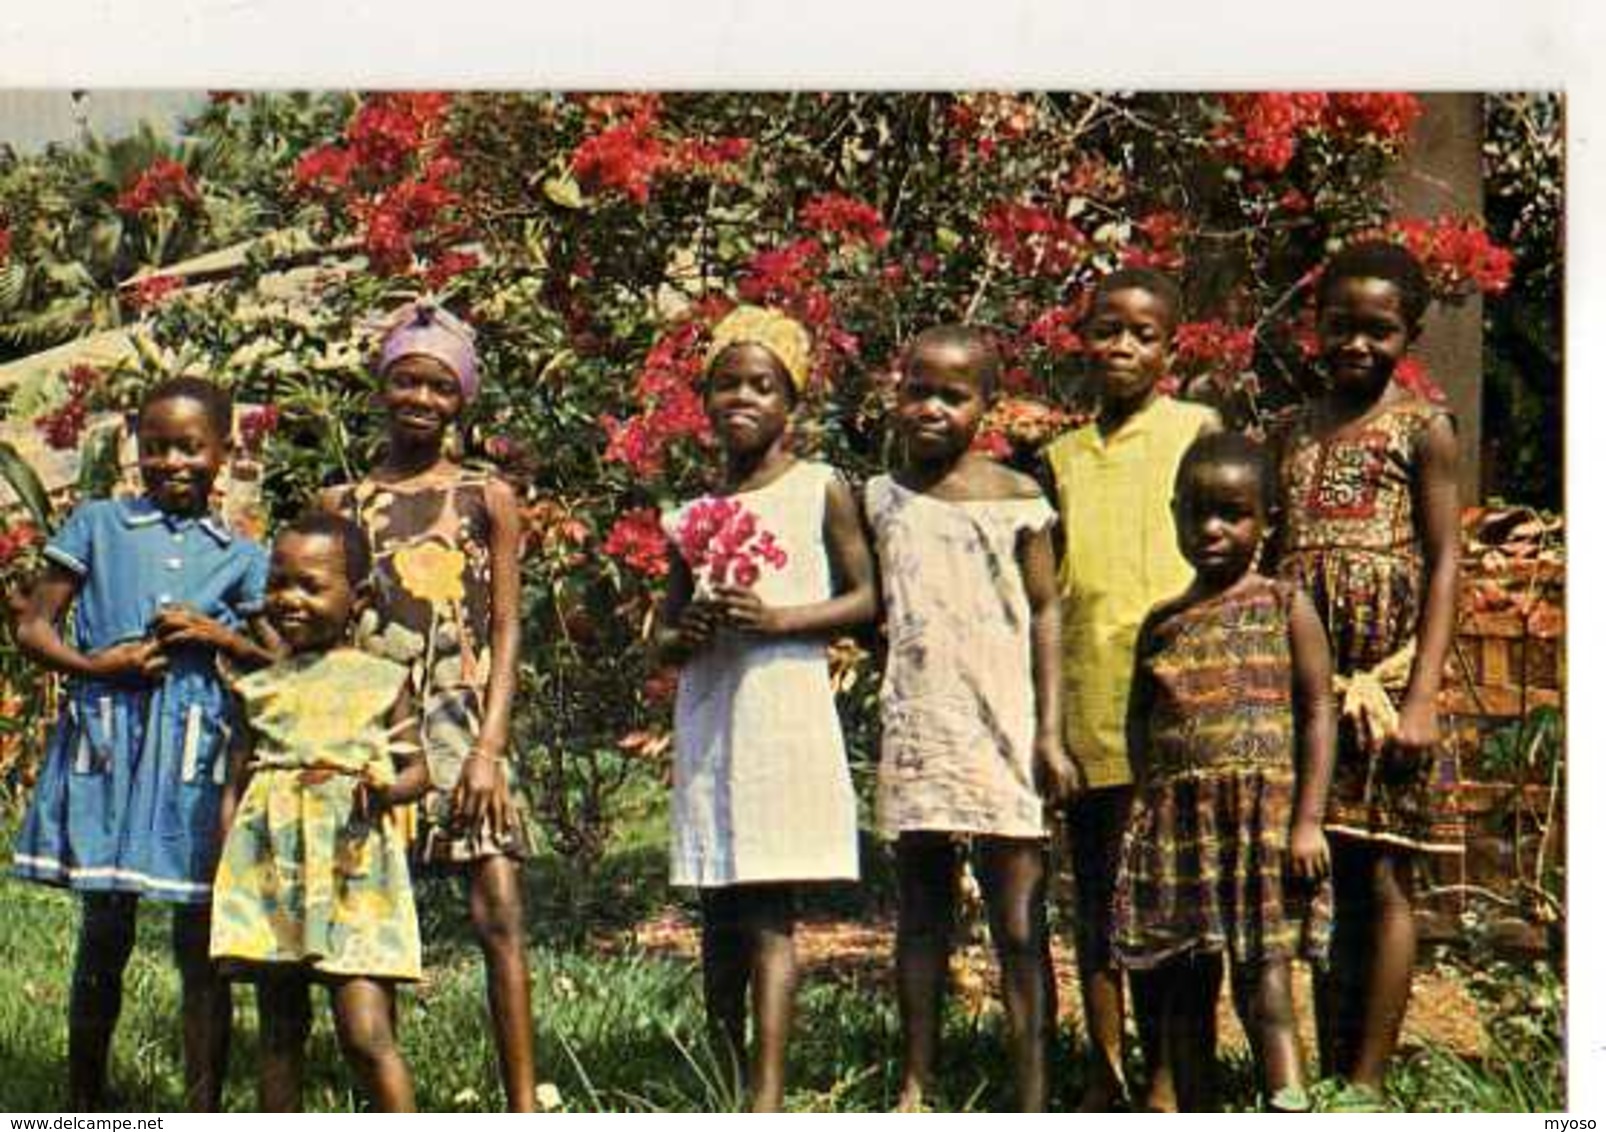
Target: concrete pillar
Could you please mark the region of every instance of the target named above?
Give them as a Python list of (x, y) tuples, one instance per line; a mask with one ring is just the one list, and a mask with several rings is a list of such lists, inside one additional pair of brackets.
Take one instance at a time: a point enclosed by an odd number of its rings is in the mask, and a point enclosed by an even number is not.
[[(1483, 216), (1483, 184), (1482, 171), (1483, 109), (1481, 95), (1441, 93), (1418, 95), (1424, 107), (1402, 159), (1387, 184), (1398, 218), (1427, 218), (1449, 213)], [(1482, 299), (1475, 294), (1454, 307), (1436, 304), (1429, 311), (1415, 354), (1446, 393), (1457, 419), (1461, 461), (1461, 496), (1464, 504), (1482, 497), (1481, 466), (1483, 363)]]

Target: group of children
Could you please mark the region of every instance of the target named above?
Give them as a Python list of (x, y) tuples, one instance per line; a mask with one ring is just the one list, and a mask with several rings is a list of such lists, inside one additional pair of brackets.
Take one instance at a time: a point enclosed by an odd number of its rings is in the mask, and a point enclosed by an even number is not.
[[(801, 891), (858, 877), (857, 811), (826, 662), (831, 638), (880, 620), (886, 645), (876, 823), (896, 853), (896, 987), (902, 1033), (900, 1109), (920, 1110), (931, 1098), (962, 860), (975, 865), (997, 954), (1017, 1109), (1045, 1109), (1056, 1001), (1046, 915), (1051, 823), (1065, 821), (1075, 882), (1077, 949), (1089, 1045), (1085, 1108), (1212, 1109), (1216, 1005), (1226, 965), (1271, 1110), (1309, 1107), (1292, 1009), (1291, 961), (1314, 961), (1322, 1074), (1343, 1078), (1350, 1108), (1376, 1106), (1409, 994), (1414, 948), (1410, 874), (1416, 853), (1451, 847), (1439, 825), (1436, 696), (1454, 619), (1456, 510), (1452, 422), (1390, 379), (1420, 328), (1428, 294), (1421, 266), (1399, 246), (1366, 241), (1336, 254), (1317, 283), (1322, 392), (1259, 444), (1223, 430), (1212, 411), (1161, 394), (1182, 305), (1174, 282), (1150, 270), (1119, 270), (1097, 283), (1082, 332), (1101, 402), (1096, 419), (1045, 448), (1043, 484), (978, 454), (974, 444), (1002, 365), (982, 330), (941, 325), (914, 336), (898, 363), (895, 469), (854, 490), (830, 468), (792, 453), (789, 424), (811, 372), (808, 334), (779, 311), (739, 306), (714, 328), (703, 398), (723, 460), (717, 488), (663, 516), (673, 555), (657, 645), (679, 667), (671, 812), (671, 881), (698, 890), (708, 1023), (758, 1111), (781, 1108), (797, 980), (793, 930)], [(18, 636), (41, 663), (69, 675), (64, 712), (14, 859), (21, 875), (82, 889), (85, 909), (71, 996), (70, 1082), (73, 1108), (98, 1107), (138, 894), (174, 902), (190, 1102), (216, 1106), (228, 1040), (226, 974), (257, 980), (264, 1108), (296, 1106), (311, 982), (329, 986), (341, 1046), (376, 1109), (408, 1110), (413, 1094), (394, 1036), (394, 985), (420, 975), (410, 864), (465, 868), (510, 1108), (533, 1103), (530, 1022), (516, 862), (528, 850), (506, 753), (518, 643), (517, 517), (510, 489), (447, 460), (441, 442), (479, 380), (470, 333), (442, 311), (414, 304), (394, 321), (378, 359), (390, 436), (382, 464), (279, 533), (270, 560), (207, 511), (227, 437), (227, 402), (206, 382), (172, 381), (150, 393), (138, 419), (143, 499), (84, 504), (52, 541)], [(1148, 1080), (1128, 1098), (1122, 1046), (1128, 982)], [(55, 626), (75, 606), (72, 644)]]

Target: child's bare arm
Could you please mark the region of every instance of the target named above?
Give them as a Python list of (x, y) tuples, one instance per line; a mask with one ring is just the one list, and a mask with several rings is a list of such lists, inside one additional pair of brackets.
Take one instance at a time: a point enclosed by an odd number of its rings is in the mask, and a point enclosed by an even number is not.
[(660, 656), (669, 663), (682, 664), (712, 639), (717, 622), (717, 612), (711, 603), (695, 599), (695, 583), (691, 570), (672, 544), (669, 550), (670, 567), (665, 598), (655, 634), (655, 642)]
[(495, 478), (487, 483), (486, 499), (490, 522), (489, 542), (491, 571), (490, 619), (491, 625), (491, 667), (481, 728), (470, 757), (464, 762), (452, 799), (452, 814), (469, 829), (476, 829), (488, 819), (495, 837), (504, 837), (512, 812), (507, 776), (500, 762), (505, 756), (511, 725), (512, 703), (517, 682), (520, 641), (520, 574), (519, 565), (520, 521), (515, 494), (505, 482)]
[(275, 648), (256, 639), (251, 635), (232, 629), (192, 608), (181, 605), (166, 606), (157, 613), (151, 624), (152, 634), (164, 650), (185, 646), (199, 646), (211, 648), (244, 668), (254, 668), (270, 663), (279, 658)]
[(158, 641), (147, 639), (123, 642), (93, 653), (85, 653), (66, 642), (59, 631), (59, 624), (81, 587), (81, 578), (53, 562), (23, 600), (17, 621), (16, 635), (19, 646), (34, 661), (51, 670), (71, 676), (100, 679), (156, 678), (164, 672), (168, 662)]
[(877, 598), (874, 565), (860, 512), (849, 486), (838, 478), (827, 485), (823, 532), (836, 590), (831, 599), (806, 605), (779, 607), (766, 605), (750, 588), (721, 586), (715, 592), (730, 623), (737, 628), (768, 636), (802, 636), (831, 634), (870, 622), (876, 616)]
[(1337, 724), (1330, 653), (1326, 633), (1313, 602), (1303, 591), (1296, 591), (1290, 613), (1290, 643), (1293, 674), (1297, 737), (1296, 795), (1290, 833), (1290, 862), (1295, 875), (1318, 880), (1329, 868), (1328, 848), (1321, 828), (1336, 757)]
[(1033, 686), (1037, 714), (1034, 756), (1040, 790), (1051, 803), (1066, 801), (1077, 787), (1077, 771), (1065, 753), (1062, 735), (1061, 691), (1062, 683), (1061, 614), (1056, 565), (1050, 535), (1046, 529), (1022, 532), (1016, 553), (1031, 614), (1030, 636)]
[(254, 748), (254, 734), (236, 705), (234, 716), (237, 724), (230, 736), (227, 756), (229, 760), (227, 777), (220, 796), (218, 833), (220, 844), (232, 826), (239, 802), (249, 782), (251, 771), (251, 760)]
[(387, 715), (387, 723), (392, 743), (389, 755), (396, 768), (395, 778), (387, 784), (365, 778), (359, 782), (354, 800), (354, 809), (358, 814), (373, 815), (382, 809), (416, 800), (427, 792), (431, 783), (427, 763), (423, 751), (416, 704), (410, 684), (404, 684)]
[(1129, 764), (1135, 780), (1141, 780), (1146, 770), (1148, 746), (1148, 732), (1153, 702), (1153, 690), (1143, 663), (1152, 646), (1153, 627), (1158, 618), (1159, 608), (1149, 613), (1138, 632), (1134, 649), (1134, 658), (1125, 723), (1125, 735)]
[(1439, 416), (1427, 426), (1418, 443), (1416, 502), (1427, 577), (1426, 591), (1416, 630), (1416, 654), (1393, 743), (1406, 756), (1421, 756), (1438, 744), (1437, 698), (1455, 625), (1459, 544), (1459, 511), (1456, 469), (1457, 451), (1454, 430), (1448, 418)]

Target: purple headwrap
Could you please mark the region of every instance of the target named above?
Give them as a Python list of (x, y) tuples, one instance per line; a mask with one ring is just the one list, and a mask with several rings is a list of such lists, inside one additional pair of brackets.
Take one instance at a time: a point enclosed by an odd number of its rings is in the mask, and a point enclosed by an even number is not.
[(467, 324), (425, 299), (407, 304), (385, 319), (377, 370), (382, 376), (398, 358), (410, 355), (424, 355), (440, 361), (457, 379), (466, 400), (472, 400), (479, 390), (478, 361), (474, 345), (474, 332)]

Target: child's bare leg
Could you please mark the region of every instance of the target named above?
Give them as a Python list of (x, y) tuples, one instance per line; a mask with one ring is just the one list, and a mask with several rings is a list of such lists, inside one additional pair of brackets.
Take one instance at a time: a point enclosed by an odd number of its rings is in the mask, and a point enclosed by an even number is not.
[(751, 978), (755, 1044), (750, 1073), (750, 1108), (756, 1112), (781, 1112), (784, 1095), (786, 1053), (793, 1016), (797, 983), (797, 970), (794, 945), (795, 899), (791, 886), (766, 885), (741, 888), (743, 927), (751, 957)]
[(1218, 1110), (1215, 1083), (1217, 1034), (1216, 1011), (1224, 971), (1220, 955), (1205, 954), (1188, 957), (1170, 964), (1167, 1015), (1167, 1022), (1162, 1023), (1163, 1039), (1174, 1082), (1178, 1112), (1209, 1112)]
[(220, 1109), (230, 1047), (232, 1010), (230, 982), (220, 975), (209, 956), (211, 905), (180, 905), (173, 908), (172, 949), (181, 976), (186, 1105), (191, 1111), (214, 1112)]
[(1147, 1077), (1140, 1106), (1141, 1110), (1155, 1112), (1175, 1112), (1178, 1105), (1176, 1090), (1168, 1049), (1162, 1030), (1161, 1016), (1166, 1007), (1167, 984), (1158, 972), (1132, 970), (1127, 973), (1135, 1019)]
[(309, 983), (298, 971), (263, 972), (256, 981), (260, 1051), (259, 1084), (259, 1104), (264, 1112), (292, 1112), (301, 1110), (304, 1050), (311, 1027)]
[(1295, 1027), (1290, 964), (1285, 958), (1234, 968), (1232, 986), (1238, 1015), (1248, 1037), (1260, 1077), (1261, 1090), (1273, 1107), (1284, 1090), (1302, 1090), (1304, 1083), (1302, 1059)]
[(1009, 1033), (1009, 1052), (1016, 1079), (1018, 1112), (1046, 1112), (1047, 1084), (1048, 1009), (1053, 977), (1043, 944), (1046, 934), (1046, 866), (1042, 843), (1023, 839), (978, 838), (978, 861), (992, 938), (999, 960), (1004, 1003)]
[(535, 1112), (535, 1076), (530, 992), (517, 861), (503, 855), (480, 858), (471, 867), (469, 878), (469, 903), (472, 924), (483, 955), (488, 1003), (507, 1106), (509, 1112)]
[(1366, 976), (1362, 1023), (1355, 1058), (1348, 1075), (1352, 1082), (1381, 1091), (1388, 1064), (1394, 1054), (1409, 1001), (1417, 946), (1417, 935), (1412, 906), (1411, 855), (1384, 849), (1374, 852), (1370, 874), (1374, 920), (1369, 926), (1374, 947)]
[(744, 937), (736, 889), (727, 887), (700, 889), (702, 964), (705, 1011), (711, 1040), (718, 1066), (734, 1094), (746, 1088), (747, 1042), (746, 1038), (748, 991), (751, 975), (751, 952)]
[(1340, 836), (1331, 839), (1334, 916), (1329, 963), (1313, 973), (1320, 1071), (1324, 1077), (1349, 1076), (1354, 1068), (1364, 1016), (1368, 954), (1372, 945), (1369, 926), (1374, 918), (1371, 877), (1370, 853), (1365, 845)]
[(68, 1107), (76, 1111), (98, 1112), (105, 1107), (105, 1092), (112, 1037), (121, 1010), (123, 974), (135, 943), (136, 896), (122, 893), (88, 893), (82, 897), (80, 927), (69, 999), (68, 1082)]
[(1087, 1038), (1087, 1084), (1077, 1110), (1085, 1112), (1110, 1111), (1121, 1099), (1125, 1091), (1122, 1052), (1124, 1009), (1121, 972), (1113, 965), (1107, 944), (1120, 842), (1133, 793), (1129, 787), (1112, 787), (1092, 791), (1070, 804), (1068, 821), (1075, 892), (1077, 960)]
[(946, 988), (956, 892), (956, 847), (947, 836), (904, 833), (897, 841), (896, 852), (900, 899), (896, 943), (896, 975), (903, 1050), (903, 1062), (898, 1109), (907, 1111), (922, 1107), (932, 1086)]
[(416, 1112), (412, 1081), (408, 1068), (397, 1047), (392, 1022), (393, 984), (375, 979), (352, 977), (333, 982), (330, 988), (333, 1004), (337, 1036), (343, 1053), (374, 1108), (381, 1112)]

